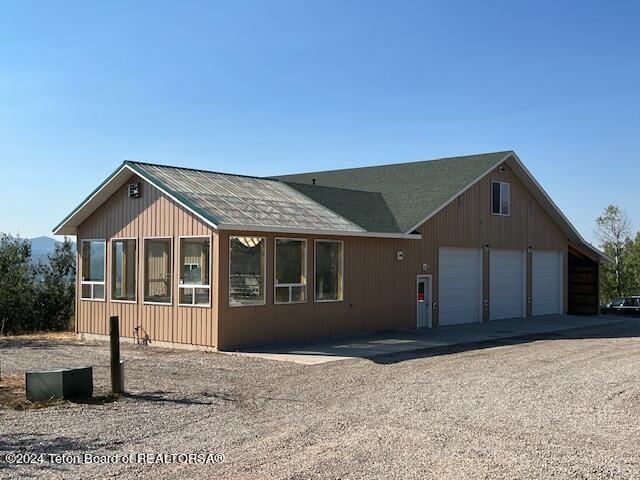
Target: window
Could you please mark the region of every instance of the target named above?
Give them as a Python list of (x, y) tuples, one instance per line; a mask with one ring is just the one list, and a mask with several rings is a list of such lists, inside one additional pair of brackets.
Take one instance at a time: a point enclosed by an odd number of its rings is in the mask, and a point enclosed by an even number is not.
[(136, 248), (136, 239), (113, 239), (111, 242), (112, 246), (111, 265), (111, 299), (115, 301), (119, 301), (136, 302), (136, 265), (137, 261)]
[(180, 239), (180, 269), (179, 292), (179, 305), (185, 305), (206, 306), (210, 305), (211, 284), (210, 283), (210, 261), (211, 245), (209, 237), (184, 237)]
[(611, 302), (611, 306), (613, 307), (622, 306), (624, 302), (624, 299), (622, 298), (616, 298)]
[(492, 213), (498, 215), (509, 215), (510, 211), (510, 185), (509, 183), (494, 181), (492, 184)]
[(306, 240), (292, 239), (276, 238), (275, 243), (275, 298), (274, 303), (280, 304), (287, 303), (304, 303), (306, 299)]
[(105, 240), (82, 240), (81, 245), (81, 298), (89, 300), (105, 300)]
[(229, 240), (229, 301), (231, 306), (260, 305), (265, 305), (265, 248), (266, 240), (262, 237), (240, 237), (232, 236)]
[(343, 241), (317, 240), (315, 244), (315, 299), (317, 302), (338, 301), (343, 301)]
[(150, 303), (157, 303), (170, 304), (172, 300), (172, 242), (170, 238), (154, 238), (144, 240), (144, 259), (145, 271), (144, 294), (144, 301)]

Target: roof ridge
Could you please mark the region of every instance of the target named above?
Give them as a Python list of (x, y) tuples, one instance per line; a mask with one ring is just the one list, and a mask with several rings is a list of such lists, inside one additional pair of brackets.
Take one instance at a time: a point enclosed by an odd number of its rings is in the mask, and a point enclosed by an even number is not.
[(263, 177), (248, 175), (233, 173), (210, 170), (188, 167), (161, 164), (149, 162), (145, 162), (134, 160), (128, 160), (128, 159), (123, 162), (125, 164), (132, 164), (152, 166), (180, 170), (192, 171), (196, 172), (230, 176), (263, 180), (275, 181), (279, 182), (279, 180), (275, 178), (271, 177)]
[(338, 190), (350, 192), (365, 193), (371, 193), (383, 195), (383, 193), (379, 191), (367, 190), (354, 189), (341, 187), (337, 187), (328, 185), (323, 185), (313, 184), (283, 180), (273, 179), (279, 182), (285, 184), (300, 185), (306, 187), (314, 187), (328, 189)]
[(277, 178), (277, 179), (290, 176), (307, 175), (316, 173), (319, 174), (331, 172), (336, 172), (379, 168), (390, 167), (394, 167), (408, 165), (441, 161), (445, 160), (462, 159), (472, 157), (483, 157), (491, 155), (503, 154), (506, 155), (514, 153), (513, 149), (512, 150), (498, 151), (464, 155), (438, 158), (432, 159), (406, 162), (392, 163), (380, 165), (375, 165), (356, 167), (352, 167), (328, 170), (300, 172), (291, 174), (275, 175), (270, 178)]

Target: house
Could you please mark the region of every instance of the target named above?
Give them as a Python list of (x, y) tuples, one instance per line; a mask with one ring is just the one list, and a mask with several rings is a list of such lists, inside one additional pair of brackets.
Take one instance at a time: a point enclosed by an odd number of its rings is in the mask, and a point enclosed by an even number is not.
[(226, 349), (244, 345), (397, 329), (427, 328), (500, 319), (518, 319), (553, 314), (598, 314), (598, 269), (606, 256), (585, 241), (544, 191), (513, 151), (508, 151), (436, 160), (261, 178), (126, 161), (56, 227), (54, 234), (77, 235), (78, 256), (76, 332), (90, 338), (108, 335), (108, 316), (119, 315), (122, 336), (132, 337), (139, 326), (155, 343), (194, 348)]

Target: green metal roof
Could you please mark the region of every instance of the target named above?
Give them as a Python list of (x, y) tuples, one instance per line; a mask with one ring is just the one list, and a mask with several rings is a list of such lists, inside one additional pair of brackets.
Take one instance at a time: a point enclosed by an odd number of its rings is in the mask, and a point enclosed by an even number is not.
[(582, 245), (599, 257), (611, 262), (608, 257), (585, 241), (548, 196), (512, 151), (498, 152), (407, 163), (296, 174), (265, 178), (238, 175), (130, 161), (126, 161), (103, 182), (54, 229), (55, 234), (76, 234), (77, 227), (135, 174), (144, 178), (171, 198), (215, 228), (231, 230), (255, 230), (279, 232), (303, 232), (407, 238), (414, 238), (413, 230), (491, 170), (504, 161), (509, 161), (510, 165), (542, 205), (576, 245)]
[(186, 206), (221, 228), (230, 229), (248, 227), (283, 229), (352, 232), (366, 232), (363, 228), (351, 222), (325, 206), (302, 194), (285, 183), (277, 180), (176, 167), (127, 161), (126, 164), (160, 188), (167, 191)]
[(437, 210), (458, 193), (514, 152), (504, 151), (491, 153), (408, 163), (286, 175), (274, 177), (286, 183), (357, 224), (371, 231), (390, 232), (407, 232)]

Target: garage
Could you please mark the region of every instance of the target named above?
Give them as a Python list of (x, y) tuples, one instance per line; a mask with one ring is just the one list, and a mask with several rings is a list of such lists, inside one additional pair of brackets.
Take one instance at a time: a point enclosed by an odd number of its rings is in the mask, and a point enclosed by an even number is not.
[(481, 305), (482, 277), (482, 255), (480, 249), (466, 248), (439, 248), (439, 325), (443, 326), (476, 322), (481, 321), (482, 310)]
[(562, 251), (551, 250), (547, 251), (538, 250), (534, 250), (532, 256), (532, 316), (554, 314), (561, 314), (563, 310), (563, 258)]
[(526, 314), (524, 310), (525, 306), (525, 255), (523, 250), (491, 249), (489, 257), (489, 319), (493, 320), (523, 318)]

